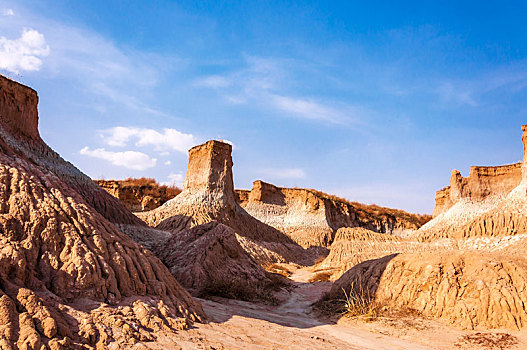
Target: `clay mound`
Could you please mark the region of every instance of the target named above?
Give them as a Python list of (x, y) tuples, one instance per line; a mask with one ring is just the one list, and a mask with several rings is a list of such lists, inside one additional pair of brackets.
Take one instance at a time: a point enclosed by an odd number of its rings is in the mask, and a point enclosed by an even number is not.
[(263, 296), (262, 293), (275, 287), (279, 283), (278, 278), (265, 271), (254, 259), (250, 257), (237, 240), (235, 232), (227, 226), (214, 221), (209, 223), (193, 227), (175, 234), (166, 241), (154, 248), (154, 252), (165, 264), (180, 283), (195, 296), (216, 295), (245, 300), (253, 300)]
[[(0, 321), (0, 348), (5, 349), (28, 348), (70, 349), (83, 345), (105, 347), (112, 342), (119, 347), (139, 341), (155, 340), (157, 331), (161, 334), (185, 328), (190, 321), (204, 317), (202, 309), (176, 281), (159, 259), (120, 231), (84, 199), (85, 192), (78, 189), (97, 189), (88, 199), (97, 198), (101, 190), (95, 185), (84, 182), (85, 175), (73, 178), (75, 168), (69, 164), (60, 165), (61, 158), (49, 149), (38, 136), (36, 108), (37, 97), (33, 90), (0, 76)], [(98, 202), (101, 211), (125, 222), (136, 222), (120, 204), (114, 209), (101, 210), (112, 203), (105, 191)], [(39, 158), (35, 150), (51, 153)]]
[(180, 193), (182, 190), (174, 186), (160, 185), (154, 178), (129, 178), (125, 180), (95, 180), (93, 181), (111, 195), (123, 202), (127, 209), (133, 212), (139, 212), (151, 210), (160, 206)]
[(256, 219), (249, 214), (235, 202), (232, 169), (231, 145), (218, 141), (209, 141), (204, 144), (194, 147), (189, 152), (189, 161), (183, 191), (177, 196), (158, 208), (150, 211), (136, 214), (149, 225), (158, 229), (175, 233), (200, 225), (216, 221), (232, 228), (236, 233), (242, 247), (254, 258), (261, 263), (279, 262), (284, 261), (307, 262), (314, 259), (317, 253), (304, 255), (304, 250), (280, 231)]
[(335, 233), (340, 227), (364, 227), (377, 232), (399, 235), (406, 235), (418, 229), (423, 223), (427, 221), (424, 217), (395, 210), (371, 205), (369, 206), (357, 203), (351, 203), (340, 198), (310, 189), (292, 188), (283, 188), (261, 181), (254, 181), (251, 191), (236, 190), (236, 200), (247, 212), (259, 220), (283, 232), (303, 247), (320, 246), (328, 247), (333, 241)]
[(364, 261), (379, 258), (396, 253), (414, 252), (438, 250), (442, 250), (446, 248), (444, 245), (436, 244), (428, 244), (410, 240), (387, 234), (378, 233), (362, 228), (357, 227), (355, 228), (342, 228), (337, 231), (334, 242), (332, 243), (328, 256), (316, 267), (320, 269), (327, 269), (332, 270), (332, 279), (338, 278), (345, 272), (352, 267)]
[(373, 296), (373, 300), (377, 305), (391, 308), (410, 309), (418, 312), (423, 315), (444, 319), (455, 325), (465, 329), (494, 328), (520, 329), (527, 324), (527, 260), (520, 258), (499, 257), (477, 253), (449, 252), (439, 253), (435, 252), (393, 255), (374, 260), (366, 261), (352, 268), (336, 281), (329, 294), (330, 299), (344, 299), (343, 288), (349, 294), (352, 284), (355, 289), (354, 293), (359, 293), (360, 288), (366, 291), (365, 295)]
[(400, 242), (402, 239), (396, 236), (388, 234), (379, 233), (360, 227), (356, 227), (352, 228), (340, 228), (337, 232), (335, 236), (335, 241), (348, 240), (363, 241), (376, 242)]

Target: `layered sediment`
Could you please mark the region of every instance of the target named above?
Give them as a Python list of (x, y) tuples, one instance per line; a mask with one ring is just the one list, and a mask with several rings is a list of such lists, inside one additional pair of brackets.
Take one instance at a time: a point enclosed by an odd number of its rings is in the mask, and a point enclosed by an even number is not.
[[(457, 240), (465, 240), (475, 237), (497, 237), (527, 234), (527, 217), (525, 209), (527, 205), (526, 163), (521, 163), (495, 167), (472, 167), (468, 178), (462, 177), (458, 171), (453, 171), (451, 179), (451, 185), (445, 189), (438, 192), (436, 198), (435, 218), (420, 229), (416, 234), (419, 239), (427, 241), (444, 238), (449, 238)], [(525, 134), (527, 129), (523, 126), (522, 142), (526, 142), (527, 138)]]
[(236, 190), (236, 198), (239, 204), (250, 214), (259, 220), (283, 232), (303, 247), (318, 246), (329, 247), (333, 241), (336, 231), (342, 227), (362, 227), (376, 232), (397, 235), (406, 235), (420, 228), (427, 220), (426, 216), (410, 214), (405, 212), (376, 206), (370, 206), (357, 203), (351, 203), (315, 190), (292, 188), (283, 188), (261, 181), (255, 181), (251, 190)]
[(336, 234), (328, 255), (321, 263), (317, 265), (317, 269), (326, 269), (332, 273), (331, 279), (337, 279), (345, 272), (354, 266), (368, 260), (381, 258), (385, 256), (397, 253), (441, 251), (452, 248), (448, 245), (435, 243), (422, 243), (417, 241), (388, 234), (378, 233), (364, 228), (357, 227), (353, 228), (340, 228)]

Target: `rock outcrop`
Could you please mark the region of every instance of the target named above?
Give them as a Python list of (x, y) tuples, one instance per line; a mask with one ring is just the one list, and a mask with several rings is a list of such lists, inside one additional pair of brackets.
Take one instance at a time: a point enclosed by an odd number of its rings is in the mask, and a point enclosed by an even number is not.
[(509, 193), (521, 183), (522, 175), (522, 162), (501, 166), (472, 166), (468, 177), (462, 177), (458, 170), (453, 170), (449, 186), (436, 192), (436, 203), (433, 214), (434, 217), (445, 212), (462, 199), (469, 199), (475, 201), (480, 201), (490, 196), (497, 196), (501, 198), (505, 197)]
[(154, 249), (154, 253), (161, 259), (180, 283), (195, 296), (203, 296), (209, 294), (244, 300), (252, 300), (262, 297), (262, 292), (266, 292), (279, 285), (278, 276), (274, 276), (265, 270), (245, 251), (236, 238), (236, 233), (229, 227), (213, 221), (177, 233), (161, 244), (157, 245)]
[(251, 256), (261, 263), (267, 263), (279, 261), (299, 261), (305, 259), (314, 259), (304, 254), (304, 250), (280, 231), (258, 220), (250, 215), (236, 203), (234, 189), (232, 171), (232, 145), (213, 140), (190, 149), (188, 166), (183, 191), (177, 196), (156, 209), (136, 214), (149, 225), (163, 231), (168, 231), (175, 235), (179, 232), (200, 225), (215, 221), (225, 225), (234, 230), (241, 245)]
[(95, 180), (93, 181), (111, 195), (122, 201), (128, 210), (135, 212), (149, 211), (160, 206), (180, 193), (181, 189), (158, 184), (154, 179), (143, 178), (137, 179), (130, 178), (125, 180)]
[(352, 268), (338, 280), (334, 284), (329, 294), (329, 299), (343, 299), (345, 291), (365, 296), (378, 305), (393, 308), (410, 309), (426, 316), (444, 319), (457, 326), (467, 329), (496, 329), (500, 328), (519, 329), (527, 324), (527, 260), (517, 257), (512, 258), (479, 253), (451, 252), (435, 253), (422, 253), (391, 255), (379, 259), (366, 261)]
[[(420, 229), (416, 234), (419, 239), (428, 241), (444, 238), (449, 238), (457, 240), (464, 240), (474, 237), (495, 237), (527, 234), (527, 194), (526, 165), (524, 159), (524, 163), (495, 167), (472, 167), (468, 178), (462, 178), (458, 171), (453, 172), (451, 179), (451, 186), (438, 192), (436, 197), (441, 199), (436, 203), (435, 218)], [(527, 143), (527, 129), (524, 125), (522, 141)]]
[[(413, 309), (424, 315), (445, 319), (458, 326), (469, 329), (498, 328), (520, 329), (527, 324), (527, 261), (524, 256), (527, 245), (527, 155), (523, 163), (497, 167), (473, 167), (468, 178), (462, 178), (457, 170), (453, 172), (450, 187), (439, 192), (435, 218), (406, 240), (414, 240), (412, 247), (402, 253), (365, 261), (349, 269), (333, 286), (329, 296), (330, 300), (343, 298), (343, 289), (358, 295), (364, 290), (371, 302), (391, 308)], [(333, 255), (360, 251), (360, 244), (348, 242), (346, 248), (336, 246)], [(523, 134), (524, 150), (527, 149), (527, 126), (523, 126)], [(377, 249), (389, 253), (394, 247)], [(357, 240), (356, 235), (351, 238)]]
[(204, 317), (201, 307), (178, 283), (158, 258), (124, 234), (112, 223), (145, 226), (118, 201), (106, 193), (72, 165), (66, 162), (43, 142), (38, 133), (37, 92), (0, 75), (0, 349), (70, 349), (80, 347), (106, 348), (112, 342), (117, 348), (139, 341), (154, 340), (157, 332), (168, 333), (185, 328), (188, 322)]
[(321, 263), (317, 265), (317, 269), (326, 269), (332, 272), (332, 279), (338, 278), (345, 272), (354, 266), (364, 261), (378, 258), (397, 253), (435, 251), (450, 249), (451, 247), (436, 243), (422, 243), (417, 241), (388, 234), (374, 232), (364, 228), (356, 227), (354, 228), (342, 228), (338, 229), (328, 255)]
[(239, 204), (250, 214), (259, 220), (283, 232), (303, 247), (318, 246), (329, 247), (333, 241), (336, 231), (342, 227), (363, 227), (376, 232), (398, 235), (408, 234), (420, 228), (429, 219), (424, 215), (416, 215), (397, 210), (370, 205), (365, 205), (358, 203), (351, 203), (315, 190), (292, 188), (283, 188), (261, 181), (254, 181), (251, 191), (241, 190), (236, 190), (236, 197)]
[(122, 202), (109, 195), (84, 174), (71, 164), (63, 159), (47, 145), (43, 142), (38, 131), (38, 113), (37, 109), (38, 99), (37, 92), (0, 75), (0, 82), (2, 89), (0, 96), (0, 102), (2, 110), (0, 136), (4, 145), (5, 152), (9, 155), (18, 157), (35, 164), (53, 173), (83, 197), (86, 202), (108, 220), (115, 223), (127, 224), (144, 226), (144, 224), (127, 209)]

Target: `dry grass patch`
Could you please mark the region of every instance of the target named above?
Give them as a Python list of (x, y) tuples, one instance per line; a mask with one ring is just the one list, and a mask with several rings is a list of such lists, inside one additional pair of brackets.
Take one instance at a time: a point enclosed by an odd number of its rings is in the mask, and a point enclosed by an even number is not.
[(362, 283), (356, 286), (352, 282), (351, 288), (349, 296), (343, 288), (345, 298), (344, 300), (344, 310), (343, 314), (347, 317), (354, 318), (362, 318), (367, 321), (373, 321), (377, 319), (380, 307), (375, 301), (373, 296), (368, 291), (363, 288)]
[(314, 306), (314, 310), (321, 316), (326, 317), (345, 316), (351, 318), (360, 319), (369, 322), (376, 321), (383, 307), (376, 302), (374, 297), (367, 290), (363, 288), (362, 284), (356, 284), (352, 283), (349, 295), (343, 288), (344, 299), (330, 299), (328, 294), (324, 295)]

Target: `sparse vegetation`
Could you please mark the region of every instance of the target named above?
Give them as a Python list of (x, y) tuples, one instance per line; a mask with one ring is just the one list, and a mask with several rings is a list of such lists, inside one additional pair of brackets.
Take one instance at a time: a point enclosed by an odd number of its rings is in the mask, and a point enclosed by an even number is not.
[(376, 321), (382, 308), (368, 290), (363, 287), (362, 283), (352, 283), (349, 294), (343, 289), (344, 299), (330, 299), (328, 294), (325, 295), (313, 306), (320, 316), (331, 317), (340, 316), (344, 316), (352, 318), (359, 318), (368, 322)]
[(142, 177), (140, 178), (129, 178), (122, 180), (116, 180), (121, 182), (123, 186), (139, 186), (137, 187), (146, 186), (153, 186), (161, 188), (159, 189), (164, 189), (168, 192), (177, 192), (176, 195), (180, 193), (183, 190), (174, 184), (172, 185), (164, 185), (160, 184), (153, 178)]
[(379, 307), (371, 295), (369, 291), (364, 289), (362, 283), (359, 283), (356, 287), (352, 281), (352, 283), (349, 295), (343, 288), (344, 296), (345, 296), (344, 303), (344, 315), (348, 317), (359, 317), (364, 319), (367, 321), (373, 321), (377, 319)]

